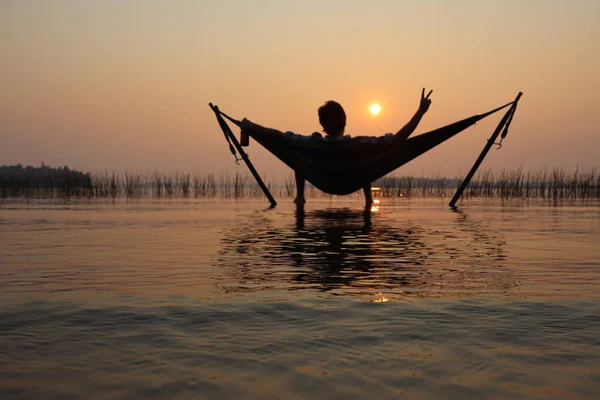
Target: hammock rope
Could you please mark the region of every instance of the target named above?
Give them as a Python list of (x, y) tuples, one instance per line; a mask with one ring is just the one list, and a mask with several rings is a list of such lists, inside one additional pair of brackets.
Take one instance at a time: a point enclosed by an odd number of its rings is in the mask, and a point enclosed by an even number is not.
[(240, 166), (239, 162), (243, 158), (237, 156), (236, 150), (230, 138), (231, 137), (235, 137), (227, 124), (221, 117), (223, 114), (218, 111), (218, 107), (214, 106), (218, 113), (217, 118), (218, 122), (223, 132), (225, 138), (228, 143), (231, 154), (234, 155), (236, 164)]
[(512, 122), (517, 106), (518, 99), (510, 110), (510, 114), (509, 115), (508, 120), (500, 137), (500, 142), (498, 143), (499, 147), (496, 149), (498, 150), (502, 147), (502, 143), (503, 141), (506, 137), (508, 133), (508, 130)]

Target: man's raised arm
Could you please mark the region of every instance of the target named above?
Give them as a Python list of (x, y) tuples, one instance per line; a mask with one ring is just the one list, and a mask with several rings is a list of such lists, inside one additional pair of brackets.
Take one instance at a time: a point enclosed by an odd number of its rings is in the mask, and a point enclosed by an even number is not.
[(432, 92), (432, 89), (425, 97), (425, 88), (423, 88), (419, 108), (415, 114), (407, 124), (396, 133), (395, 137), (402, 139), (407, 139), (414, 131), (417, 127), (423, 116), (428, 110), (432, 100), (428, 99)]

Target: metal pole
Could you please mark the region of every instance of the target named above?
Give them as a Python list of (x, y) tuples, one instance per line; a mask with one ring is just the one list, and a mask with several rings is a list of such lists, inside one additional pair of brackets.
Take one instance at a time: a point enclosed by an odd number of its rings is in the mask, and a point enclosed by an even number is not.
[(488, 140), (483, 150), (462, 183), (449, 204), (450, 207), (455, 207), (455, 205), (478, 168), (483, 161), (485, 157), (506, 124), (517, 105), (517, 104), (523, 92), (519, 92), (511, 107), (508, 110), (492, 135)]
[(226, 135), (228, 135), (230, 139), (246, 164), (259, 185), (270, 202), (272, 207), (276, 207), (277, 203), (266, 186), (262, 180), (251, 162), (235, 136), (231, 131), (225, 121), (222, 119), (221, 114), (217, 106), (213, 106), (211, 102), (209, 105), (216, 115), (222, 128)]

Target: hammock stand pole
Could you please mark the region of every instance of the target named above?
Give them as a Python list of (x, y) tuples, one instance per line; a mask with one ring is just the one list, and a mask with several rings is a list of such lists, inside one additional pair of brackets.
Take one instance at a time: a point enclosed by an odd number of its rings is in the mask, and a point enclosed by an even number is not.
[[(223, 119), (221, 113), (218, 108), (211, 103), (208, 104), (215, 113), (218, 120), (220, 126), (225, 134), (233, 144), (243, 160), (245, 162), (253, 176), (268, 199), (272, 207), (276, 207), (277, 203), (264, 183), (257, 172), (253, 165), (250, 161), (248, 156), (243, 149), (235, 136), (227, 124)], [(239, 121), (236, 121), (230, 118), (234, 123), (239, 126)]]
[(513, 102), (511, 106), (503, 117), (493, 134), (488, 140), (484, 148), (478, 158), (453, 197), (449, 204), (450, 207), (455, 208), (456, 203), (469, 183), (490, 149), (495, 142), (499, 134), (502, 132), (502, 137), (503, 139), (506, 135), (510, 124), (518, 103), (523, 92), (519, 92), (516, 98)]

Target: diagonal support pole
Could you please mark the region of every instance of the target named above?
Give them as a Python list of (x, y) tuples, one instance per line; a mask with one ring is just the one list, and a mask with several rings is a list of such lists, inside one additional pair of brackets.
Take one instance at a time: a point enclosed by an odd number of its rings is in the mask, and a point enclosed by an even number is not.
[(511, 106), (503, 117), (496, 129), (486, 144), (483, 150), (462, 183), (449, 204), (449, 206), (454, 208), (456, 203), (469, 183), (490, 149), (500, 134), (504, 130), (502, 137), (505, 137), (509, 126), (517, 106), (518, 102), (522, 96), (522, 92), (519, 92), (516, 98), (513, 102)]
[(209, 105), (215, 114), (221, 128), (225, 134), (233, 144), (243, 160), (246, 164), (255, 179), (268, 199), (272, 207), (276, 207), (277, 203), (264, 183), (257, 172), (253, 165), (250, 161), (248, 156), (243, 149), (235, 136), (227, 124), (223, 119), (221, 113), (218, 108), (211, 103)]

